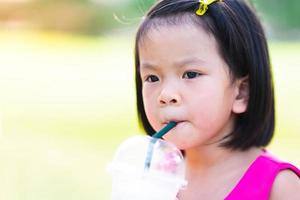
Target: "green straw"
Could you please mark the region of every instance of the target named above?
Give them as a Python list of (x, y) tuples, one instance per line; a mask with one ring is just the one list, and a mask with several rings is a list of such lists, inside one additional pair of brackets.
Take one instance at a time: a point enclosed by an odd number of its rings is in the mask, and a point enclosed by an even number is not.
[(152, 136), (151, 140), (148, 146), (148, 148), (144, 165), (144, 170), (148, 170), (150, 167), (153, 153), (154, 145), (157, 141), (157, 140), (161, 138), (170, 130), (175, 127), (177, 123), (173, 121), (171, 121), (164, 127), (159, 131), (153, 135)]
[(170, 122), (164, 127), (159, 131), (153, 135), (151, 136), (154, 138), (161, 138), (170, 130), (175, 127), (177, 123), (173, 121)]

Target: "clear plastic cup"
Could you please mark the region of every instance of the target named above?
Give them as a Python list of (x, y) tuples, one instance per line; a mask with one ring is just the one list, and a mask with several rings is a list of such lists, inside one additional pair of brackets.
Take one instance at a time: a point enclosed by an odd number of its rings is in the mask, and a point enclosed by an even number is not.
[(184, 159), (180, 151), (172, 144), (160, 139), (156, 139), (156, 141), (152, 138), (148, 136), (134, 136), (123, 142), (119, 147), (116, 152), (112, 162), (109, 167), (112, 177), (112, 200), (175, 200), (179, 190), (185, 187), (187, 183), (184, 178), (185, 174), (185, 164)]

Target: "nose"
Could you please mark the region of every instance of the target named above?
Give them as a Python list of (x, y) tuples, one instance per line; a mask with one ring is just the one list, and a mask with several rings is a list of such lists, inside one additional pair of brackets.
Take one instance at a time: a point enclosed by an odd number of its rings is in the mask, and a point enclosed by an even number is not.
[(179, 91), (174, 87), (172, 87), (168, 86), (170, 87), (165, 87), (162, 89), (160, 94), (158, 98), (158, 102), (160, 106), (165, 106), (170, 105), (175, 106), (180, 105), (181, 101), (181, 97)]

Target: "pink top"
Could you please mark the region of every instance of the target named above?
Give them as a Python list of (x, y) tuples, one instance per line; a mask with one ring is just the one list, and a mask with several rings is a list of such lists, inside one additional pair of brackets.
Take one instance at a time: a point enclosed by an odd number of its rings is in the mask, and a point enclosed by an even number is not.
[(264, 151), (250, 166), (239, 182), (231, 192), (224, 200), (254, 200), (252, 199), (259, 200), (268, 200), (270, 195), (271, 189), (276, 176), (280, 171), (288, 169), (293, 171), (300, 179), (300, 170), (294, 166), (288, 163), (280, 161), (271, 155), (271, 154), (264, 150)]

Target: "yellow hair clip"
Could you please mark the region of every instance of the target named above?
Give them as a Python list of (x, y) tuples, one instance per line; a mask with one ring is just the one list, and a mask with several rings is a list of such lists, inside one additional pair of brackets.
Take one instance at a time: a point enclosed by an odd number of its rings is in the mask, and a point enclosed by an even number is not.
[(213, 3), (219, 0), (199, 0), (200, 5), (199, 6), (198, 10), (196, 12), (197, 15), (201, 16), (205, 14), (208, 9), (208, 6)]

